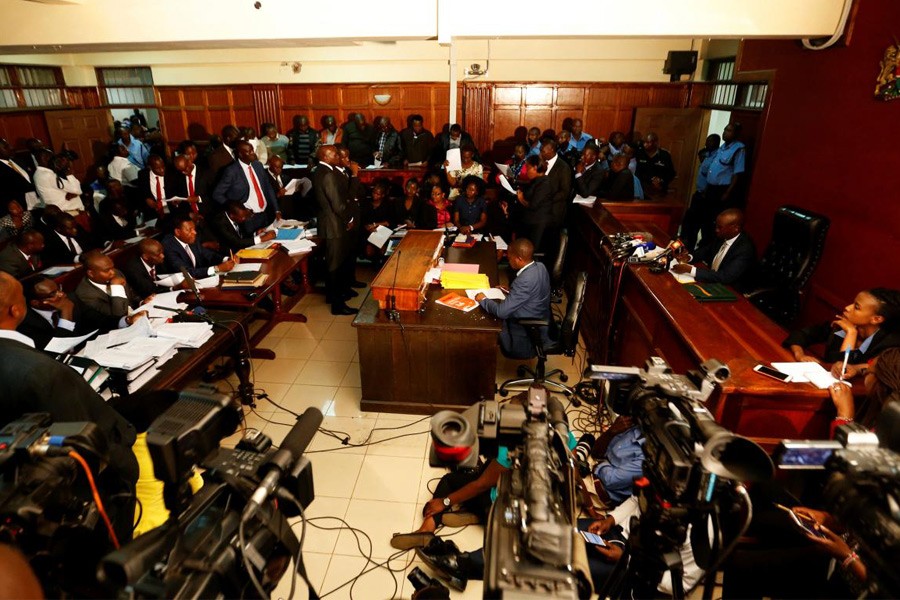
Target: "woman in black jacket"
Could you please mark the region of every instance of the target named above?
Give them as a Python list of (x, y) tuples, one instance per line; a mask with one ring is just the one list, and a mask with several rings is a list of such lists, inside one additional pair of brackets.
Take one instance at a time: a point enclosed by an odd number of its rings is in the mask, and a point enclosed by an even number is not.
[(537, 156), (528, 156), (525, 167), (528, 183), (524, 189), (517, 190), (518, 203), (523, 207), (521, 211), (521, 222), (518, 235), (531, 241), (537, 253), (546, 251), (542, 244), (547, 237), (545, 233), (552, 221), (552, 208), (553, 192), (546, 177), (546, 164)]

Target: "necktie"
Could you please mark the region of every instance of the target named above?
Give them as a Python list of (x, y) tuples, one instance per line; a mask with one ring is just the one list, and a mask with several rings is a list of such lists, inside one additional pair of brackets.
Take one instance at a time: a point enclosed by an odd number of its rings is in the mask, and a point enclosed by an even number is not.
[(728, 244), (723, 242), (722, 246), (720, 248), (714, 258), (711, 266), (713, 271), (718, 271), (722, 261), (728, 248)]
[(74, 244), (73, 238), (69, 237), (67, 237), (68, 246), (73, 256), (78, 254)]
[(253, 183), (255, 193), (257, 197), (258, 203), (260, 209), (265, 209), (265, 201), (260, 187), (254, 172), (253, 171), (252, 166), (248, 165), (248, 171), (250, 178)]
[(191, 261), (193, 266), (196, 267), (196, 260), (194, 255), (189, 245), (185, 245), (185, 249)]
[(54, 329), (58, 327), (60, 319), (60, 315), (59, 315), (58, 311), (53, 311), (51, 315), (51, 322)]
[(156, 177), (156, 209), (159, 215), (162, 215), (164, 211), (163, 207), (161, 182), (159, 177)]
[[(189, 196), (193, 197), (195, 195), (195, 191), (193, 182), (193, 178), (192, 174), (188, 174), (188, 192)], [(199, 209), (196, 203), (191, 202), (190, 205), (193, 212), (199, 212)]]
[(156, 271), (155, 266), (151, 266), (150, 271), (149, 271), (151, 279), (155, 282), (156, 280)]
[(29, 256), (27, 259), (28, 264), (32, 271), (34, 271), (37, 269), (36, 264), (36, 262), (33, 257)]

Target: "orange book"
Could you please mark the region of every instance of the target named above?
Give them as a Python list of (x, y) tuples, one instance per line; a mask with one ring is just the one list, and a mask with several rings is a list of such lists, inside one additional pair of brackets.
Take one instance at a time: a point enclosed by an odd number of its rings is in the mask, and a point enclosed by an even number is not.
[(478, 302), (465, 296), (461, 296), (451, 292), (440, 298), (435, 301), (438, 304), (466, 312), (473, 310), (479, 305)]

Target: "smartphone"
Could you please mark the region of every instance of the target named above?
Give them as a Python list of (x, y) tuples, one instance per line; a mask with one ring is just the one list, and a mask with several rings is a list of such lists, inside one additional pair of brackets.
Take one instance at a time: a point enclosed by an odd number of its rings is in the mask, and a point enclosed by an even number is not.
[(814, 469), (823, 470), (827, 461), (832, 455), (834, 451), (843, 447), (840, 442), (832, 440), (783, 440), (773, 453), (773, 459), (780, 469)]
[(587, 543), (595, 545), (604, 547), (607, 545), (601, 536), (591, 532), (583, 530), (578, 531)]
[(787, 513), (792, 523), (802, 531), (804, 532), (823, 539), (826, 537), (824, 533), (815, 528), (816, 523), (814, 519), (806, 515), (797, 513), (787, 507), (777, 503), (772, 503), (779, 509)]
[(777, 380), (786, 383), (790, 381), (790, 376), (771, 367), (763, 364), (758, 364), (753, 369), (754, 371), (763, 375)]

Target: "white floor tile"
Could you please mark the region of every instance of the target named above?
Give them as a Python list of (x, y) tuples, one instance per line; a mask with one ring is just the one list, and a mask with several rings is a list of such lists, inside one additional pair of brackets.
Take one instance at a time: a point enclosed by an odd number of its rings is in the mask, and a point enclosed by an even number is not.
[[(376, 424), (375, 419), (363, 417), (338, 417), (326, 416), (321, 427), (349, 436), (351, 444), (359, 444), (364, 443)], [(341, 442), (319, 431), (313, 439), (308, 450), (320, 453), (325, 450), (332, 451), (336, 454), (355, 454), (362, 455), (366, 453), (367, 447), (354, 447), (343, 446)]]
[[(387, 558), (397, 551), (389, 545), (391, 537), (395, 532), (405, 533), (413, 530), (418, 525), (414, 525), (416, 509), (416, 505), (407, 503), (354, 499), (350, 500), (345, 519), (352, 527), (362, 530), (368, 535), (372, 542), (371, 553), (374, 558)], [(333, 554), (359, 556), (356, 537), (351, 531), (345, 530), (340, 533)], [(367, 540), (360, 535), (360, 543), (365, 551), (369, 551)]]
[(420, 474), (423, 458), (400, 458), (396, 457), (367, 455), (365, 459), (353, 492), (353, 498), (380, 500), (396, 502), (411, 502), (416, 497), (420, 480)]
[[(357, 345), (356, 341), (333, 340), (323, 339), (318, 344), (309, 358), (316, 361), (345, 362), (350, 362), (357, 349)], [(331, 326), (346, 324), (334, 322)]]
[[(322, 587), (320, 591), (320, 596), (327, 594), (329, 599), (338, 600), (350, 599), (361, 600), (377, 600), (395, 598), (402, 598), (400, 594), (403, 588), (404, 572), (392, 573), (383, 568), (376, 568), (364, 558), (360, 556), (354, 556), (333, 555)], [(405, 564), (401, 559), (391, 563), (394, 567), (402, 569)], [(361, 576), (361, 571), (372, 569)], [(358, 577), (353, 584), (347, 583)]]
[[(344, 519), (350, 499), (323, 496), (318, 494), (306, 510), (306, 515), (311, 521), (307, 526), (306, 539), (304, 543), (304, 549), (312, 552), (329, 554), (333, 553), (340, 532), (338, 528), (343, 525), (337, 518)], [(293, 528), (299, 540), (300, 534), (300, 526), (298, 525)], [(299, 517), (289, 521), (292, 525), (299, 522)]]
[(448, 469), (431, 467), (426, 459), (422, 468), (421, 479), (417, 498), (417, 502), (421, 509), (426, 503), (433, 498), (433, 493), (441, 477), (448, 473)]
[(368, 448), (367, 455), (372, 456), (387, 456), (421, 458), (426, 444), (430, 444), (430, 428), (427, 422), (414, 424), (415, 422), (385, 419), (380, 416), (375, 429), (384, 428), (385, 430), (373, 432), (372, 442), (386, 441), (374, 444)]
[(320, 322), (334, 322), (335, 316), (331, 314), (331, 309), (329, 305), (322, 304), (320, 305), (315, 305), (304, 308), (297, 312), (302, 312), (307, 318), (311, 322), (315, 321)]
[(360, 455), (337, 452), (314, 454), (308, 454), (313, 466), (314, 488), (316, 495), (344, 498), (353, 498), (353, 490), (358, 478), (362, 465), (364, 457)]
[[(264, 391), (268, 398), (280, 404), (285, 395), (292, 385), (288, 383), (267, 382), (263, 384), (257, 384), (257, 389)], [(262, 411), (269, 410), (277, 410), (277, 408), (265, 399), (257, 400), (258, 410)]]
[(360, 409), (361, 393), (361, 388), (357, 387), (339, 387), (334, 397), (334, 401), (327, 414), (330, 416), (357, 417), (378, 418), (379, 413), (363, 411)]
[[(314, 589), (318, 592), (324, 580), (331, 558), (331, 554), (316, 553), (307, 550), (308, 546), (308, 540), (303, 553), (303, 560), (305, 569)], [(286, 600), (289, 596), (291, 581), (291, 572), (287, 572), (271, 594), (272, 600)], [(299, 576), (295, 575), (296, 579), (294, 599), (305, 599), (309, 597), (305, 582)], [(295, 569), (292, 564), (288, 571)], [(299, 539), (299, 526), (297, 535)]]
[(339, 386), (345, 375), (350, 364), (349, 362), (341, 362), (319, 361), (309, 360), (293, 382), (300, 384), (334, 386)]
[(284, 336), (284, 338), (301, 339), (322, 339), (322, 337), (331, 325), (330, 321), (325, 322), (319, 321), (309, 321), (305, 323), (291, 323), (291, 327)]
[(301, 413), (308, 407), (313, 407), (317, 408), (325, 414), (329, 411), (333, 398), (337, 390), (335, 386), (328, 386), (310, 385), (300, 383), (291, 385), (280, 404), (290, 410)]
[(360, 365), (359, 362), (351, 362), (341, 382), (341, 386), (354, 387), (361, 387)]
[(329, 328), (321, 339), (328, 340), (335, 340), (357, 342), (357, 330), (350, 324), (345, 322), (336, 321), (331, 324)]
[(265, 361), (258, 367), (254, 368), (255, 381), (258, 383), (292, 383), (300, 373), (306, 361), (286, 358), (277, 358), (270, 361)]
[(291, 323), (289, 322), (282, 322), (275, 325), (271, 331), (267, 334), (266, 338), (280, 338), (284, 336), (286, 332), (290, 329)]
[(280, 339), (273, 349), (277, 359), (297, 359), (306, 360), (311, 358), (318, 344), (317, 340), (311, 339), (284, 337)]

